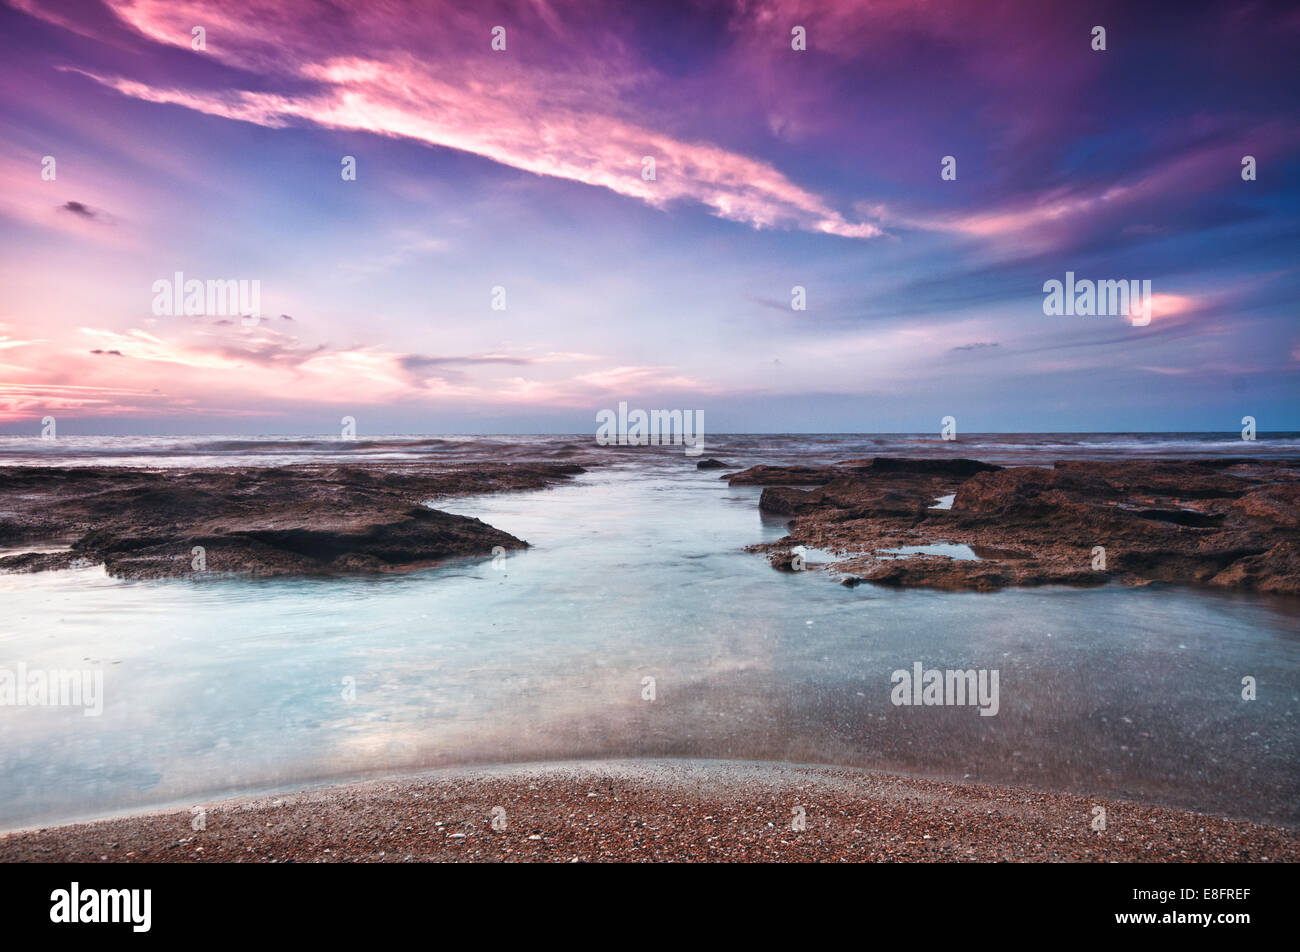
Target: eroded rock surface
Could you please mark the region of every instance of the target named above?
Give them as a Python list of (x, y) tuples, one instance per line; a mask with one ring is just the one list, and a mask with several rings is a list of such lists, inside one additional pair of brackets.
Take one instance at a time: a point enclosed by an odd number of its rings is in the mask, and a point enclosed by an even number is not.
[[(1133, 585), (1159, 581), (1201, 584), (1271, 593), (1300, 594), (1300, 461), (1221, 460), (1112, 462), (1059, 462), (1053, 467), (995, 467), (969, 460), (908, 460), (880, 458), (821, 467), (756, 467), (730, 477), (734, 485), (765, 485), (759, 504), (764, 511), (792, 516), (787, 538), (750, 548), (754, 551), (781, 552), (799, 545), (837, 553), (836, 560), (821, 562), (839, 577), (858, 578), (882, 584), (987, 590), (1013, 585), (1063, 584), (1096, 585), (1115, 578)], [(963, 547), (965, 558), (931, 554), (893, 554), (885, 550), (944, 543)], [(939, 497), (954, 495), (950, 509), (936, 508)]]
[[(102, 563), (112, 575), (128, 578), (237, 574), (271, 576), (408, 570), (458, 556), (489, 555), (497, 545), (509, 550), (526, 547), (528, 543), (478, 520), (435, 510), (421, 504), (435, 498), (497, 491), (544, 488), (584, 470), (574, 464), (528, 464), (435, 469), (413, 465), (366, 464), (179, 471), (96, 467), (72, 468), (0, 467), (0, 544), (12, 552), (0, 559), (1, 571), (36, 571)], [(202, 547), (203, 570), (196, 570), (194, 547)]]

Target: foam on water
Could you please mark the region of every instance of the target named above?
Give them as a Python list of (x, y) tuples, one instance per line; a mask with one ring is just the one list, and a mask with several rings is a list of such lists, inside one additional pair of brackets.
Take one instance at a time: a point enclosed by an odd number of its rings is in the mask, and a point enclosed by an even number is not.
[[(653, 455), (681, 455), (681, 447), (597, 447), (593, 434), (527, 435), (371, 435), (348, 441), (332, 435), (270, 436), (85, 436), (61, 433), (57, 440), (42, 440), (35, 436), (0, 435), (0, 465), (102, 465), (176, 467), (283, 465), (314, 462), (389, 461), (482, 462), (522, 459), (565, 461), (579, 455), (630, 461)], [(969, 434), (948, 442), (933, 434), (706, 434), (704, 454), (747, 465), (811, 464), (882, 455), (942, 458), (964, 457), (1002, 464), (1049, 464), (1056, 459), (1098, 459), (1232, 457), (1267, 459), (1300, 457), (1300, 432), (1259, 433), (1256, 441), (1243, 441), (1238, 433)]]

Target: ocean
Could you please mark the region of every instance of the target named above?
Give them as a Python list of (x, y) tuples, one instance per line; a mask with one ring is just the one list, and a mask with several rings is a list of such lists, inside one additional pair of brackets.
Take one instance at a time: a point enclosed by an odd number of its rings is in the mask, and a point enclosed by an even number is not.
[[(782, 537), (784, 520), (758, 511), (759, 487), (733, 487), (695, 462), (712, 456), (736, 465), (814, 463), (879, 455), (962, 456), (1006, 464), (1047, 465), (1058, 459), (1300, 456), (1300, 434), (1263, 434), (1253, 443), (1222, 434), (984, 434), (949, 442), (922, 435), (707, 435), (703, 457), (686, 457), (680, 447), (597, 447), (590, 436), (382, 437), (345, 442), (323, 437), (120, 437), (0, 438), (0, 465), (207, 467), (351, 461), (599, 461), (588, 472), (552, 489), (437, 501), (440, 509), (481, 519), (532, 544), (506, 557), (460, 560), (398, 577), (122, 581), (94, 569), (0, 576), (0, 667), (102, 670), (105, 706), (100, 717), (56, 707), (0, 707), (0, 830), (324, 782), (443, 766), (600, 757), (663, 756), (842, 764), (944, 779), (1009, 784), (1158, 803), (1295, 826), (1300, 813), (1300, 600), (1172, 586), (1012, 589), (989, 593), (842, 587), (820, 572), (778, 573), (744, 546)], [(894, 706), (890, 673), (919, 663), (930, 669), (997, 669), (1001, 696), (996, 717), (969, 707)], [(1256, 679), (1257, 700), (1242, 700), (1242, 678)]]
[[(496, 462), (527, 459), (561, 461), (598, 454), (635, 459), (654, 457), (661, 452), (683, 452), (681, 447), (597, 446), (591, 434), (527, 435), (404, 435), (362, 436), (350, 441), (331, 435), (269, 436), (60, 436), (55, 440), (0, 434), (0, 465), (104, 465), (193, 468), (207, 466), (268, 466), (318, 462), (383, 461)], [(1290, 458), (1300, 457), (1300, 432), (1261, 432), (1255, 441), (1246, 441), (1236, 431), (1193, 433), (1008, 433), (963, 435), (949, 442), (934, 434), (705, 434), (702, 458), (736, 456), (748, 464), (811, 464), (882, 455), (925, 457), (966, 457), (1006, 465), (1049, 465), (1055, 459), (1172, 459), (1201, 457)]]

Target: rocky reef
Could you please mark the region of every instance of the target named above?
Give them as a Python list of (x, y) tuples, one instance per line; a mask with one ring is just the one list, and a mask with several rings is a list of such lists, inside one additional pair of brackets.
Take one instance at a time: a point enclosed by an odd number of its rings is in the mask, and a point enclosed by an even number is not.
[(0, 571), (36, 571), (102, 563), (111, 575), (126, 578), (218, 576), (228, 574), (275, 576), (410, 570), (454, 557), (489, 555), (497, 545), (509, 550), (527, 547), (526, 542), (475, 519), (442, 512), (422, 504), (437, 497), (545, 487), (583, 471), (578, 465), (541, 463), (435, 469), (408, 464), (322, 465), (181, 471), (108, 467), (0, 467), (0, 545), (10, 551), (0, 559)]
[[(807, 558), (807, 566), (824, 567), (845, 581), (862, 580), (888, 585), (984, 590), (1020, 585), (1174, 582), (1283, 594), (1300, 594), (1300, 461), (1254, 461), (1246, 459), (1112, 462), (1062, 461), (1051, 467), (1021, 466), (1005, 468), (966, 459), (878, 458), (824, 466), (756, 467), (725, 477), (734, 485), (762, 485), (761, 510), (791, 517), (788, 537), (750, 549), (770, 553), (773, 566), (790, 570), (796, 545), (832, 554)], [(938, 507), (945, 496), (952, 496), (950, 509)]]

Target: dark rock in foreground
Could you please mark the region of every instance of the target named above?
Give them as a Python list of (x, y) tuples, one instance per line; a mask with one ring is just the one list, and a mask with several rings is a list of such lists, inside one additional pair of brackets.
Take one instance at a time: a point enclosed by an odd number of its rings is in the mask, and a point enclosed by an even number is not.
[(573, 464), (532, 464), (435, 470), (418, 466), (370, 464), (177, 471), (107, 468), (0, 467), (0, 544), (15, 547), (22, 543), (63, 541), (68, 547), (60, 551), (21, 552), (0, 559), (0, 571), (36, 571), (102, 563), (110, 574), (126, 578), (236, 574), (274, 576), (410, 570), (454, 557), (490, 555), (498, 545), (506, 550), (524, 548), (528, 543), (478, 520), (435, 510), (420, 504), (433, 498), (505, 490), (542, 488), (584, 470)]
[(731, 464), (714, 458), (710, 458), (697, 462), (697, 469), (710, 469), (731, 468)]

